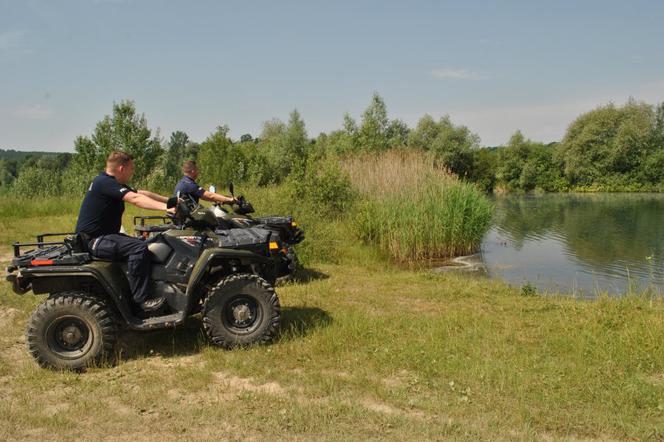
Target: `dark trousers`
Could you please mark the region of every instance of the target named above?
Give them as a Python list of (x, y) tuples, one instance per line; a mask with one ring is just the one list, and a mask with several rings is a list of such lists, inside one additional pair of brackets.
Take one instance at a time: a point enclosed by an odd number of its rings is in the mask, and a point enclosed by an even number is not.
[(148, 295), (148, 287), (150, 272), (150, 255), (146, 244), (143, 240), (122, 234), (111, 234), (98, 237), (89, 241), (89, 249), (91, 254), (97, 258), (118, 261), (127, 261), (128, 279), (134, 302), (139, 303), (144, 302)]

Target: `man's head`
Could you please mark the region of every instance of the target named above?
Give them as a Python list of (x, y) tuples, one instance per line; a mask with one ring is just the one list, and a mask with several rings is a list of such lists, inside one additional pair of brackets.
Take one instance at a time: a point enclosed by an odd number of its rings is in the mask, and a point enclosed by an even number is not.
[(107, 157), (106, 164), (106, 172), (110, 175), (114, 176), (120, 184), (127, 184), (131, 178), (134, 172), (133, 158), (130, 154), (120, 151), (114, 151)]
[(186, 175), (195, 180), (198, 176), (198, 168), (195, 160), (188, 160), (183, 163), (182, 170), (185, 176)]

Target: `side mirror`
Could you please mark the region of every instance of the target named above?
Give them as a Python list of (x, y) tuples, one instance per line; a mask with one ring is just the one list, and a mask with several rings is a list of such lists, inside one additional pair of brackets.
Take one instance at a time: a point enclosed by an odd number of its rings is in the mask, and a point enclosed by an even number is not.
[(229, 181), (228, 185), (229, 187), (229, 191), (232, 197), (234, 197), (234, 185), (232, 181)]

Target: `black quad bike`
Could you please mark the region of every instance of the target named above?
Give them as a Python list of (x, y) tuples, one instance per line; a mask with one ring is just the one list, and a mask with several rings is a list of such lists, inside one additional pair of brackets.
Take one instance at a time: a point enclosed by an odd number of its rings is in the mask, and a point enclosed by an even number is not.
[(232, 206), (232, 213), (218, 204), (214, 205), (213, 212), (217, 217), (219, 226), (216, 230), (218, 233), (223, 230), (234, 229), (261, 228), (279, 236), (283, 246), (282, 251), (275, 263), (276, 267), (277, 277), (283, 280), (287, 280), (292, 278), (299, 264), (294, 246), (304, 240), (304, 233), (292, 216), (271, 216), (254, 218), (249, 215), (254, 212), (253, 206), (242, 196), (234, 197), (234, 185), (230, 181), (229, 188), (231, 196), (237, 201)]
[[(181, 202), (173, 223), (167, 226), (145, 226), (150, 236), (146, 239), (152, 259), (151, 294), (166, 297), (165, 309), (152, 317), (142, 317), (134, 308), (126, 276), (126, 263), (101, 260), (90, 256), (80, 236), (60, 233), (39, 234), (35, 243), (14, 243), (14, 257), (7, 278), (16, 293), (49, 294), (48, 298), (38, 306), (29, 319), (26, 334), (28, 349), (39, 364), (48, 368), (77, 370), (106, 361), (112, 362), (118, 333), (121, 328), (143, 331), (179, 326), (190, 316), (201, 312), (206, 335), (213, 344), (228, 348), (268, 342), (277, 335), (280, 323), (280, 303), (272, 285), (266, 281), (274, 272), (273, 256), (280, 246), (273, 233), (262, 229), (230, 231), (225, 235), (216, 234), (217, 220), (210, 209), (196, 207), (193, 211)], [(46, 237), (59, 237), (65, 240), (46, 242)], [(26, 246), (34, 249), (21, 253)]]

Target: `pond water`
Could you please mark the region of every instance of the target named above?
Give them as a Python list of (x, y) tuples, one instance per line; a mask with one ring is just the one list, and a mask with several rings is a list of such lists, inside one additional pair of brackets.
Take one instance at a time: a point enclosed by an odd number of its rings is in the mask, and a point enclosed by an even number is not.
[(664, 194), (547, 194), (546, 195), (496, 196), (494, 200), (496, 208), (493, 226), (484, 239), (481, 249), (481, 255), (489, 276), (500, 278), (513, 285), (531, 284), (541, 291), (560, 291), (582, 297), (592, 297), (602, 290), (617, 295), (624, 294), (631, 288), (637, 289), (652, 288), (661, 293), (664, 289)]

